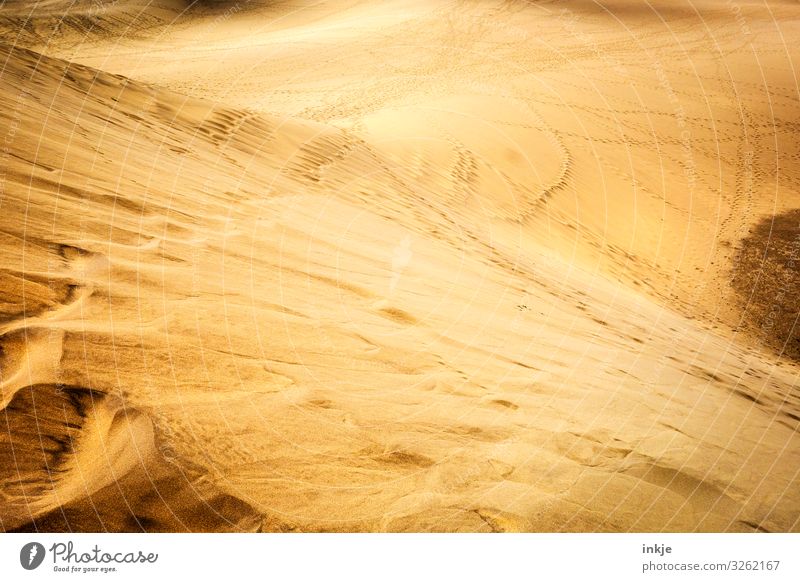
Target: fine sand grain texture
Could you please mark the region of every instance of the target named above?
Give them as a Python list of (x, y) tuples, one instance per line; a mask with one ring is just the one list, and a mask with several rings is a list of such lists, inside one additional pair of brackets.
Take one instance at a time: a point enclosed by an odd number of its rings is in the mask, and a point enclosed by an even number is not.
[(0, 531), (800, 531), (800, 47), (800, 5), (793, 1), (653, 0), (308, 2), (5, 0), (0, 12)]

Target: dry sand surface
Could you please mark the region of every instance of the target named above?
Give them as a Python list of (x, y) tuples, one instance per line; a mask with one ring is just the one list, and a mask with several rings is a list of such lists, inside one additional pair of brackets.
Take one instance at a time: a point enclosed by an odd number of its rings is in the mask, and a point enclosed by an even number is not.
[(790, 0), (360, 1), (341, 2), (5, 0), (0, 12), (0, 531), (800, 531), (800, 333), (797, 324), (800, 281), (800, 4)]

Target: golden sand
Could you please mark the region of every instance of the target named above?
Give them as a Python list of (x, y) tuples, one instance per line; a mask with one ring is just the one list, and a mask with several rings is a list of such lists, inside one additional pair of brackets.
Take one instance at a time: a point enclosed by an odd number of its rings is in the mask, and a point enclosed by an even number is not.
[(0, 9), (0, 406), (0, 530), (151, 531), (800, 531), (800, 332), (797, 327), (800, 259), (799, 5), (787, 1), (528, 1), (154, 2), (6, 1)]

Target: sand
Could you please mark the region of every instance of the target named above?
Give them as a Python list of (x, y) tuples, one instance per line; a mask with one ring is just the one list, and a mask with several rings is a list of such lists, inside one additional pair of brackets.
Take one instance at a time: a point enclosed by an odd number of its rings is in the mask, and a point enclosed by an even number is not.
[(7, 1), (0, 8), (0, 407), (0, 530), (26, 531), (800, 531), (800, 332), (797, 327), (800, 253), (800, 106), (797, 77), (800, 6), (795, 2), (652, 1), (464, 2), (410, 0), (385, 2), (97, 2)]

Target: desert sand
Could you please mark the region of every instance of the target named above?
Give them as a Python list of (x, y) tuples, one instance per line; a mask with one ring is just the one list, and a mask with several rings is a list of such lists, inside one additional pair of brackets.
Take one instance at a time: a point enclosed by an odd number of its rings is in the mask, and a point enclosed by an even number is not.
[(5, 0), (0, 9), (0, 422), (0, 531), (800, 531), (800, 338), (797, 291), (800, 280), (800, 4), (789, 0), (361, 1), (341, 2)]

